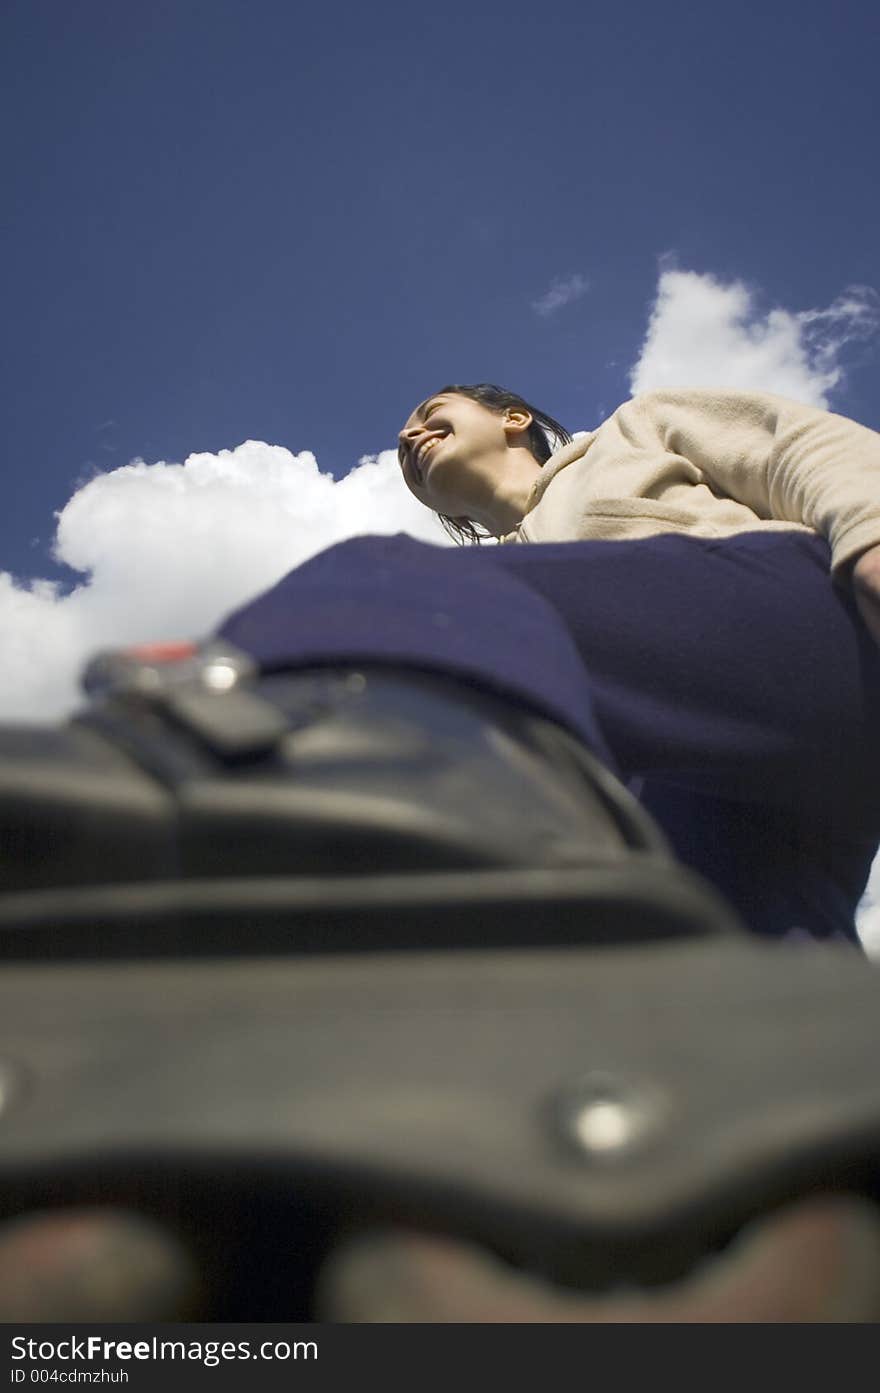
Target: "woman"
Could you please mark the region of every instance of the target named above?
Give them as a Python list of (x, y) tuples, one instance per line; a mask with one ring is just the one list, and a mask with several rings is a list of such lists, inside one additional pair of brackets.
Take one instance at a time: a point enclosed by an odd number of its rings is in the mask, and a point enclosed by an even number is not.
[(599, 725), (624, 776), (638, 779), (643, 800), (663, 824), (682, 858), (715, 881), (756, 929), (768, 932), (803, 930), (815, 936), (853, 936), (852, 921), (878, 840), (877, 654), (855, 616), (853, 595), (865, 625), (880, 643), (880, 435), (844, 418), (767, 394), (717, 390), (664, 390), (628, 401), (597, 430), (574, 441), (559, 423), (504, 388), (449, 385), (417, 406), (400, 433), (399, 461), (408, 487), (460, 541), (544, 544), (527, 557), (519, 546), (490, 549), (489, 556), (550, 598), (573, 635), (591, 678)]
[(834, 547), (834, 570), (843, 577), (852, 565), (854, 587), (867, 624), (880, 642), (880, 435), (848, 419), (767, 394), (695, 389), (658, 391), (626, 402), (601, 428), (574, 441), (564, 427), (514, 393), (490, 384), (445, 387), (415, 409), (400, 434), (399, 457), (407, 486), (459, 540), (481, 541), (476, 523), (502, 541), (548, 541), (631, 538), (671, 531), (715, 537), (753, 530), (807, 528), (827, 537)]

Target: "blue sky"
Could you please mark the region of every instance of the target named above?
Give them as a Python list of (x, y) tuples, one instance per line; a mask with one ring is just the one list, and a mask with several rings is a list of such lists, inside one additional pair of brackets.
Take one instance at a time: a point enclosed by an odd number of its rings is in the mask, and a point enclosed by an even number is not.
[[(869, 3), (622, 4), (615, 9), (586, 3), (302, 6), (290, 0), (151, 0), (151, 4), (26, 0), (6, 6), (2, 29), (4, 361), (3, 421), (9, 485), (0, 536), (0, 565), (19, 578), (78, 578), (51, 560), (54, 518), (82, 480), (137, 458), (175, 461), (256, 439), (316, 453), (321, 469), (341, 477), (362, 455), (387, 449), (411, 404), (446, 379), (509, 383), (575, 428), (587, 428), (629, 395), (627, 373), (638, 353), (664, 253), (686, 269), (750, 283), (763, 309), (827, 307), (851, 284), (880, 287), (880, 193), (876, 176), (878, 9)], [(848, 350), (846, 380), (832, 404), (868, 424), (880, 427), (877, 347), (860, 341)], [(590, 288), (548, 314), (534, 308), (555, 284), (580, 276)]]

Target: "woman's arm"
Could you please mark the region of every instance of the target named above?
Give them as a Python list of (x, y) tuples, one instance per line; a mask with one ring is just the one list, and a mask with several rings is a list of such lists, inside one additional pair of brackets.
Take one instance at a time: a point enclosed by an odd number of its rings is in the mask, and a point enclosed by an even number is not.
[[(832, 569), (840, 574), (857, 558), (880, 545), (880, 434), (847, 418), (770, 394), (718, 389), (663, 389), (638, 397), (615, 413), (622, 434), (635, 446), (648, 446), (651, 438), (666, 451), (694, 464), (716, 491), (747, 505), (760, 517), (801, 523), (827, 538), (832, 548)], [(874, 572), (867, 562), (859, 573)]]
[(876, 641), (880, 644), (880, 545), (871, 548), (860, 556), (853, 567), (852, 576), (853, 592), (863, 619)]

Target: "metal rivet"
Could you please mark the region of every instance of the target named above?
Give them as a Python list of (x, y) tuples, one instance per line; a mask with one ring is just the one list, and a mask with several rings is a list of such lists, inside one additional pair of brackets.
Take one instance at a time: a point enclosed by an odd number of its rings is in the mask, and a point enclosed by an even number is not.
[(616, 1160), (636, 1149), (657, 1130), (665, 1114), (662, 1098), (656, 1090), (605, 1073), (588, 1076), (557, 1099), (555, 1114), (566, 1140), (584, 1156), (594, 1160)]
[(572, 1117), (572, 1129), (576, 1138), (586, 1150), (597, 1152), (609, 1152), (626, 1146), (632, 1139), (636, 1129), (632, 1109), (619, 1100), (607, 1099), (598, 1099), (584, 1104)]
[(119, 683), (115, 685), (115, 690), (134, 690), (139, 693), (146, 695), (158, 690), (162, 684), (162, 678), (156, 667), (143, 666), (136, 669), (131, 676), (123, 675)]
[(226, 662), (218, 661), (210, 664), (203, 669), (202, 676), (203, 684), (213, 691), (220, 692), (228, 691), (236, 684), (239, 675), (235, 667)]

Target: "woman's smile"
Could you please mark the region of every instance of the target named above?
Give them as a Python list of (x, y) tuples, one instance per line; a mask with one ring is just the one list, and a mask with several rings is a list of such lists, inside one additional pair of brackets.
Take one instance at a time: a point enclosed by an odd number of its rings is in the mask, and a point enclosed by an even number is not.
[(428, 455), (434, 453), (434, 448), (442, 437), (435, 435), (424, 439), (416, 448), (414, 457), (417, 475), (420, 482), (424, 482), (427, 473)]

